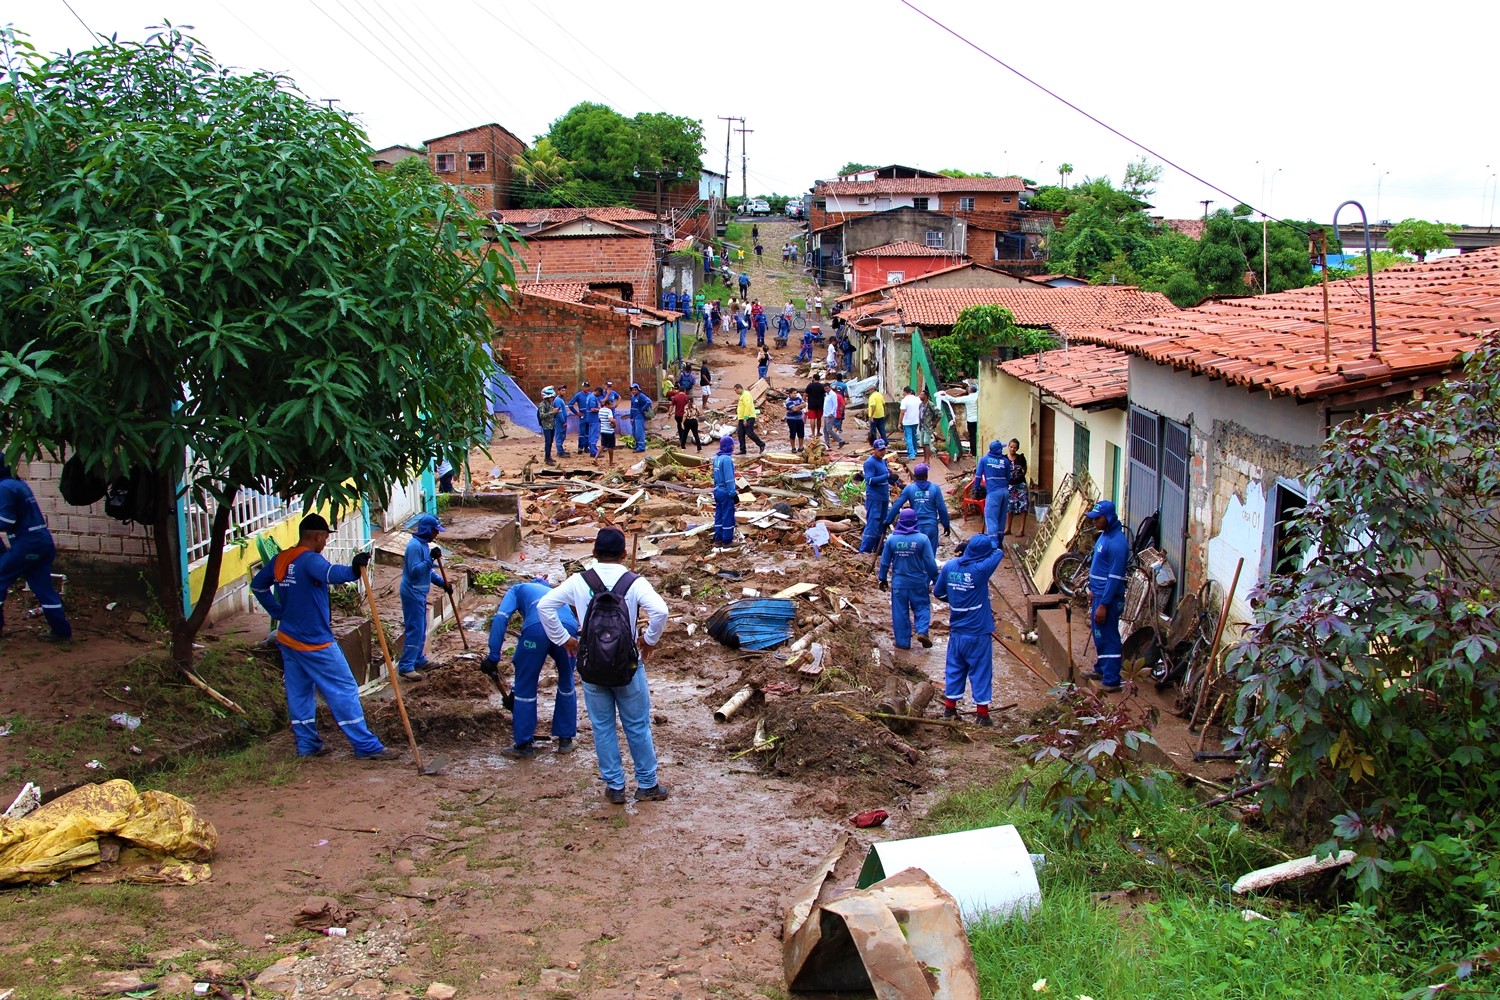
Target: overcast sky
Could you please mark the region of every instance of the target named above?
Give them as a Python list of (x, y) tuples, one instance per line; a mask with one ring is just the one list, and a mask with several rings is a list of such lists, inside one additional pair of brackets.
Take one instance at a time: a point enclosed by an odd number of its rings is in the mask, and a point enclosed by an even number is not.
[[(726, 115), (746, 117), (750, 194), (801, 192), (849, 160), (1018, 174), (1055, 184), (1060, 162), (1074, 165), (1073, 181), (1106, 174), (1116, 181), (1140, 150), (1042, 92), (894, 0), (842, 3), (772, 0), (744, 3), (572, 0), (447, 0), (443, 4), (371, 0), (71, 0), (7, 4), (15, 24), (44, 52), (88, 46), (89, 31), (138, 38), (163, 19), (190, 26), (224, 64), (284, 71), (312, 98), (335, 98), (362, 122), (372, 145), (410, 144), (493, 120), (529, 141), (579, 100), (603, 101), (626, 114), (666, 110), (705, 122), (705, 165), (723, 170)], [(1361, 199), (1373, 219), (1415, 217), (1482, 225), (1492, 222), (1500, 160), (1500, 129), (1495, 129), (1496, 76), (1479, 53), (1500, 27), (1500, 2), (1469, 0), (1423, 6), (1270, 0), (1254, 5), (1167, 1), (1144, 5), (1088, 0), (1026, 6), (982, 0), (912, 0), (918, 7), (1033, 79), (1169, 160), (1154, 203), (1168, 217), (1190, 217), (1242, 200), (1280, 216), (1329, 220), (1339, 201)], [(740, 192), (739, 135), (731, 156), (732, 192)], [(1213, 191), (1185, 170), (1230, 193)]]

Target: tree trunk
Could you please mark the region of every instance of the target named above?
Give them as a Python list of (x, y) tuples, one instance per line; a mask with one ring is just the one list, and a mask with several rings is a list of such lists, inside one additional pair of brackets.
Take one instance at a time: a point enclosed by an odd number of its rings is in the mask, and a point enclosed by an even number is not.
[(212, 522), (208, 559), (200, 595), (190, 614), (184, 611), (181, 553), (186, 541), (178, 533), (177, 504), (187, 502), (186, 495), (178, 497), (173, 478), (159, 475), (154, 479), (156, 494), (156, 512), (154, 535), (157, 565), (158, 599), (169, 626), (170, 638), (169, 655), (174, 664), (184, 671), (191, 670), (194, 640), (207, 618), (217, 591), (225, 543), (232, 513), (232, 503), (238, 489), (231, 491), (226, 502), (218, 505)]

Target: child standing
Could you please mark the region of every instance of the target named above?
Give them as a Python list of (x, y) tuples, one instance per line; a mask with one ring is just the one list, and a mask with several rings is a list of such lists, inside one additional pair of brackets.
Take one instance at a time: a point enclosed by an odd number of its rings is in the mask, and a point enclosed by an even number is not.
[[(598, 415), (600, 430), (601, 449), (606, 453), (608, 466), (613, 466), (613, 458), (616, 445), (615, 420), (613, 408), (609, 406), (601, 406), (598, 411)], [(593, 460), (597, 465), (597, 454)]]

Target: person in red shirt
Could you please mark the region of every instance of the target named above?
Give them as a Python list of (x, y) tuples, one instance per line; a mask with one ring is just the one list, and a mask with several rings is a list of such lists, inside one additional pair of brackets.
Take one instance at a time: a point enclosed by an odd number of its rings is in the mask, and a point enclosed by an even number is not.
[(669, 396), (669, 400), (678, 432), (680, 447), (685, 447), (687, 436), (687, 432), (684, 422), (684, 415), (691, 398), (680, 387)]

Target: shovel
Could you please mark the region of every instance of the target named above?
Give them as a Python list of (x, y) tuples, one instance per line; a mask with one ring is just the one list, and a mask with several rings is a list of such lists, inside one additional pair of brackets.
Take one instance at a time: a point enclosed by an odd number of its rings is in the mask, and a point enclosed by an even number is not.
[(368, 597), (374, 630), (382, 652), (403, 727), (416, 763), (419, 775), (430, 776), (442, 774), (446, 764), (446, 758), (441, 755), (433, 757), (424, 765), (405, 709), (399, 681), (399, 672), (391, 657), (379, 616), (378, 609), (366, 572), (362, 567), (359, 577)]
[(469, 649), (466, 632), (460, 619), (455, 599), (451, 591), (445, 568), (440, 554), (435, 560), (438, 566), (445, 591), (448, 595), (450, 606), (453, 612), (455, 625), (460, 635), (465, 650)]

